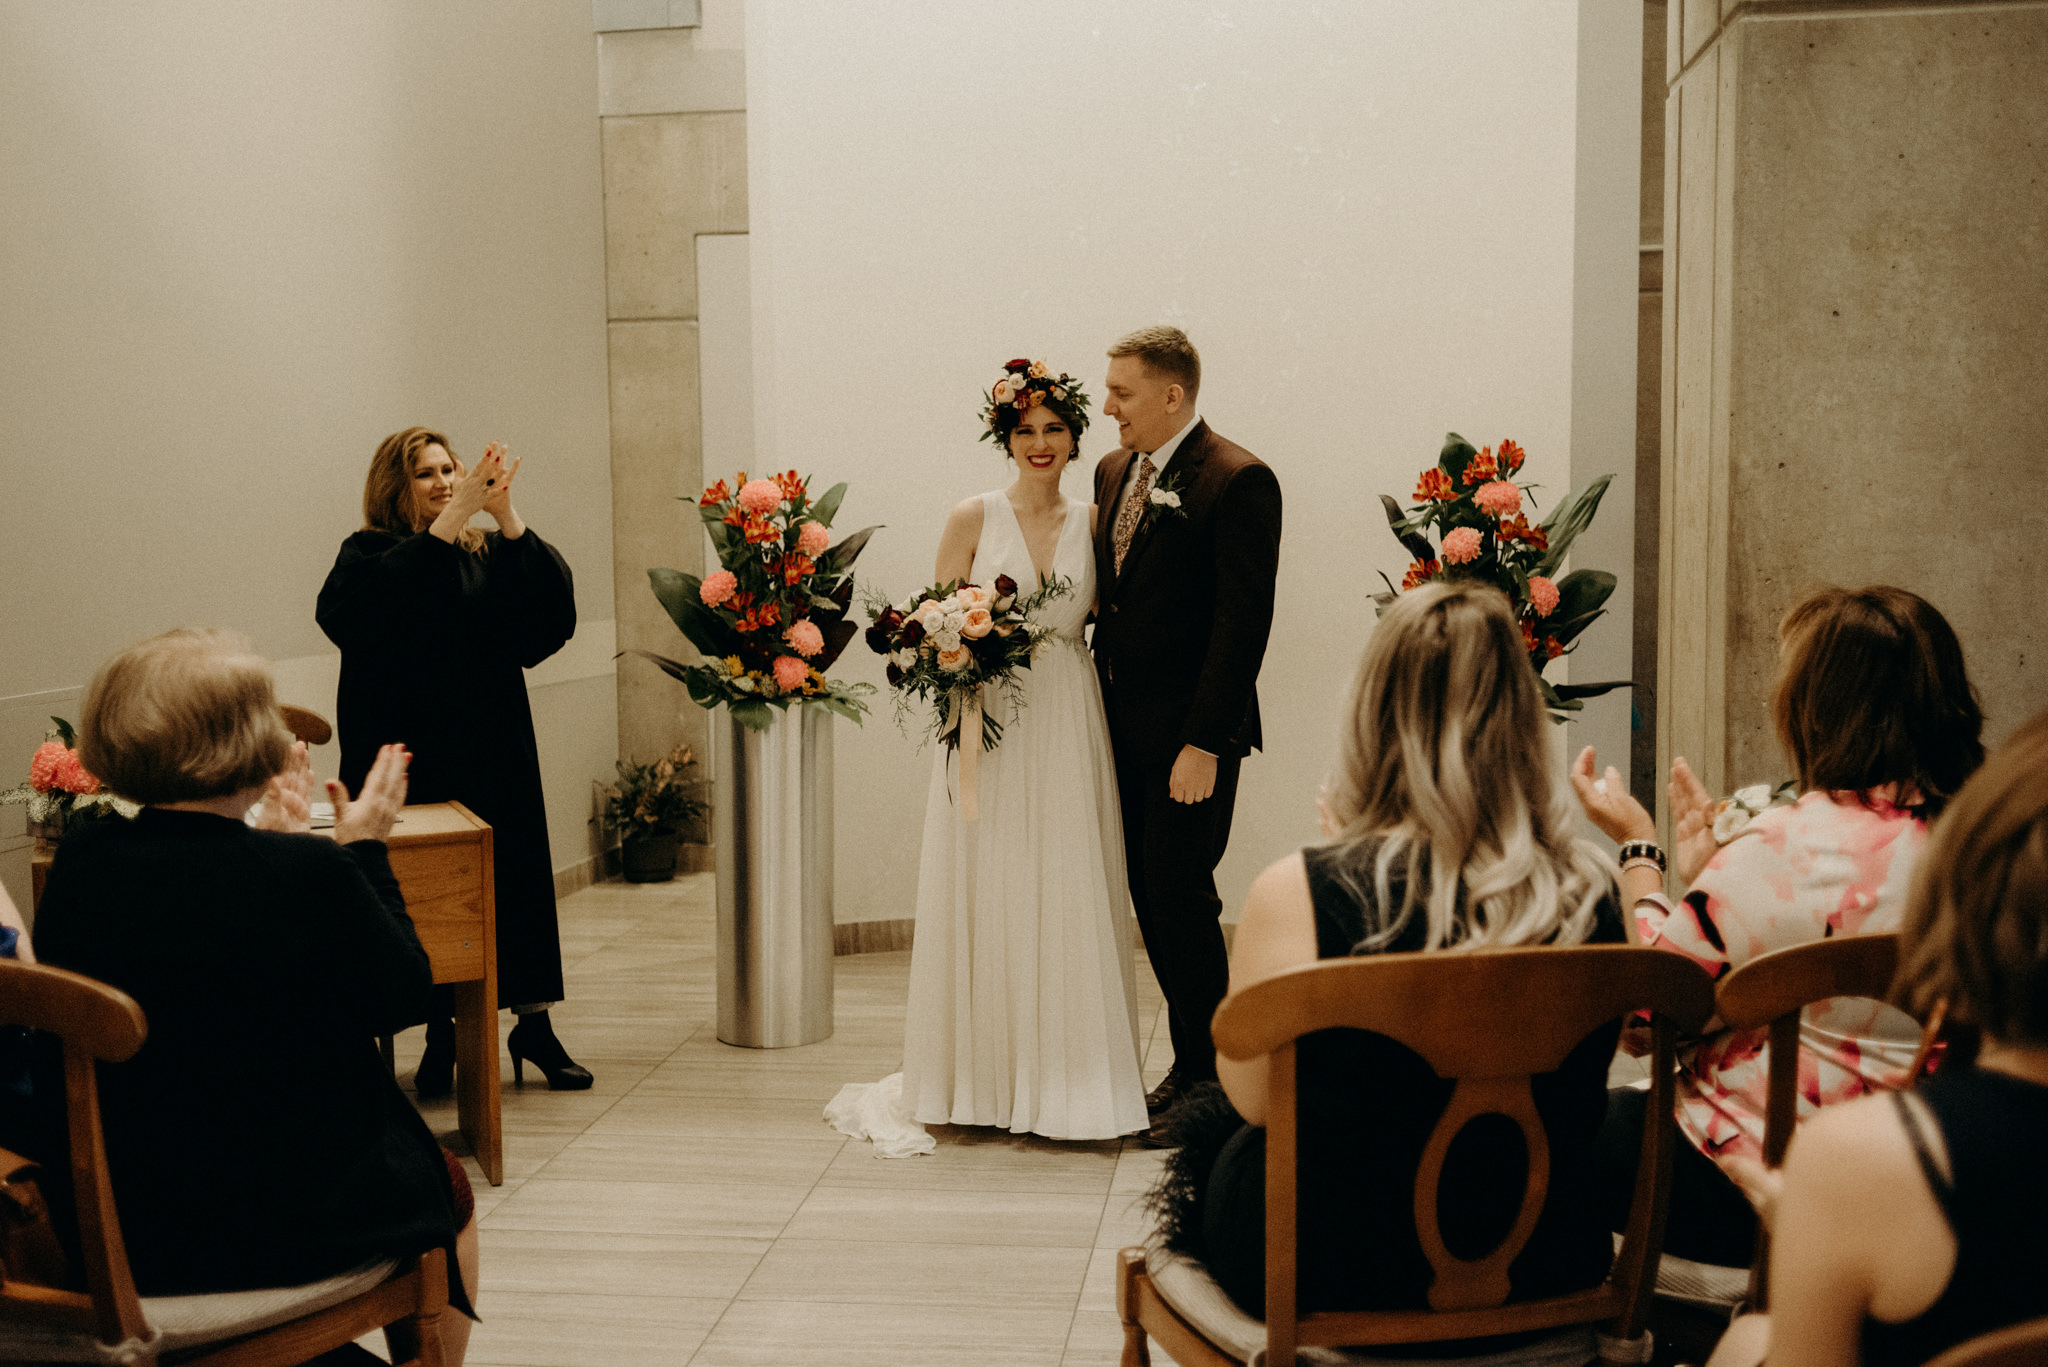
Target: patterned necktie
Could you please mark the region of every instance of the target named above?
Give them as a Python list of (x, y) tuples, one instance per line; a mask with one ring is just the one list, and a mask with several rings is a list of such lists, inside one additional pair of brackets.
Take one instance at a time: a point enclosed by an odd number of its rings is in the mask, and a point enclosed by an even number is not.
[(1137, 477), (1124, 504), (1120, 509), (1113, 530), (1113, 570), (1119, 573), (1147, 503), (1152, 481), (1158, 471), (1149, 454), (1142, 457)]

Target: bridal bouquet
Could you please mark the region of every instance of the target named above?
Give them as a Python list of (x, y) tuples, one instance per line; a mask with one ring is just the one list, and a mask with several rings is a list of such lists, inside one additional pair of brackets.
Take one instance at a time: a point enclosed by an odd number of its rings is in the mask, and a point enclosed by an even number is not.
[(1003, 729), (997, 716), (980, 702), (983, 685), (994, 685), (1015, 692), (1015, 671), (1028, 667), (1047, 630), (1034, 617), (1044, 605), (1072, 591), (1070, 582), (1057, 576), (1044, 581), (1036, 593), (1022, 597), (1013, 578), (999, 574), (990, 587), (960, 581), (923, 590), (899, 606), (881, 602), (870, 605), (871, 624), (864, 637), (872, 650), (889, 658), (884, 674), (898, 701), (899, 713), (913, 697), (934, 706), (934, 734), (950, 749), (960, 748), (964, 728), (979, 715), (981, 750), (996, 749)]
[[(1448, 433), (1436, 465), (1421, 472), (1410, 511), (1385, 494), (1381, 497), (1392, 531), (1413, 558), (1397, 591), (1383, 573), (1389, 592), (1376, 596), (1383, 609), (1398, 593), (1438, 579), (1477, 578), (1500, 587), (1516, 610), (1538, 684), (1554, 719), (1583, 708), (1583, 699), (1628, 686), (1630, 681), (1555, 685), (1541, 676), (1548, 662), (1570, 652), (1571, 643), (1601, 615), (1618, 582), (1612, 573), (1584, 568), (1554, 579), (1576, 537), (1589, 526), (1613, 475), (1607, 475), (1563, 499), (1540, 524), (1530, 524), (1523, 502), (1535, 486), (1513, 480), (1527, 459), (1523, 448), (1504, 438), (1498, 450), (1475, 448), (1457, 433)], [(1440, 536), (1440, 549), (1429, 540), (1431, 530)]]
[(873, 685), (838, 682), (824, 676), (858, 630), (847, 618), (853, 595), (852, 565), (876, 528), (862, 529), (833, 545), (829, 528), (848, 487), (842, 482), (813, 500), (805, 479), (793, 472), (752, 480), (742, 471), (730, 487), (722, 479), (703, 492), (698, 507), (722, 567), (703, 578), (660, 567), (647, 571), (656, 597), (704, 661), (694, 665), (634, 649), (686, 685), (693, 701), (707, 709), (727, 704), (736, 720), (756, 731), (770, 726), (774, 710), (811, 701), (859, 723)]

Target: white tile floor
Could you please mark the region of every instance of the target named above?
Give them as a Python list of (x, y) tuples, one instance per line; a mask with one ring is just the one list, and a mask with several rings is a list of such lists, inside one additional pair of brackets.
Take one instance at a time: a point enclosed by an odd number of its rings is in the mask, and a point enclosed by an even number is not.
[[(919, 1363), (1110, 1367), (1121, 1348), (1110, 1275), (1115, 1251), (1140, 1237), (1135, 1202), (1157, 1168), (1158, 1154), (1124, 1142), (1059, 1143), (986, 1130), (938, 1128), (935, 1156), (883, 1162), (823, 1124), (822, 1107), (844, 1082), (874, 1080), (899, 1067), (908, 953), (849, 956), (836, 960), (836, 1034), (818, 1045), (771, 1051), (731, 1048), (715, 1040), (712, 876), (691, 874), (667, 885), (596, 885), (560, 903), (568, 999), (553, 1015), (563, 1042), (597, 1077), (589, 1093), (549, 1093), (530, 1073), (523, 1089), (504, 1070), (505, 1185), (490, 1189), (471, 1164), (481, 1222), (482, 1285), (469, 1361), (477, 1367), (598, 1367), (611, 1364), (696, 1364), (700, 1367), (918, 1367)], [(1139, 1010), (1149, 1083), (1163, 1075), (1169, 1056), (1162, 1002), (1140, 956)], [(417, 1030), (399, 1040), (400, 1077), (407, 1083), (423, 1037)], [(454, 1131), (452, 1101), (422, 1107), (437, 1132)]]

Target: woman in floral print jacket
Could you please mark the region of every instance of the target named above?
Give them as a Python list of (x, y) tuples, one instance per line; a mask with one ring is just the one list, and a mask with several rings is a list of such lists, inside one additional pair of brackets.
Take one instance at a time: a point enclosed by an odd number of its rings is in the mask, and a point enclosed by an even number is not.
[[(1798, 801), (1766, 810), (1735, 831), (1710, 798), (1682, 758), (1673, 763), (1671, 790), (1677, 872), (1689, 889), (1676, 903), (1665, 895), (1653, 820), (1611, 767), (1597, 780), (1590, 748), (1574, 765), (1574, 782), (1591, 820), (1625, 848), (1622, 889), (1641, 941), (1685, 954), (1718, 978), (1761, 954), (1830, 937), (1896, 930), (1927, 825), (1982, 761), (1981, 715), (1954, 630), (1931, 604), (1904, 589), (1821, 590), (1793, 606), (1780, 624), (1780, 668), (1771, 703), (1778, 736), (1797, 773)], [(1736, 1267), (1750, 1262), (1755, 1217), (1734, 1176), (1744, 1163), (1760, 1161), (1768, 1069), (1767, 1031), (1720, 1029), (1683, 1047), (1676, 1119), (1686, 1141), (1676, 1152), (1666, 1250), (1678, 1256)], [(1899, 1011), (1867, 1000), (1837, 999), (1810, 1008), (1802, 1022), (1798, 1114), (1904, 1081), (1919, 1029)], [(1648, 1093), (1622, 1088), (1612, 1093), (1601, 1147), (1614, 1229), (1623, 1228)]]

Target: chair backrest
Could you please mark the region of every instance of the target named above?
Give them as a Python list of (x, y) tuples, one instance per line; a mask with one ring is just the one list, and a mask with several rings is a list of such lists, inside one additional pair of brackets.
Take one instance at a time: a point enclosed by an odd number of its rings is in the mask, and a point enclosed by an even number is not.
[(0, 1284), (0, 1316), (66, 1329), (89, 1331), (105, 1343), (118, 1344), (145, 1338), (149, 1332), (135, 1291), (115, 1210), (100, 1119), (96, 1064), (129, 1060), (146, 1039), (147, 1027), (141, 1007), (125, 993), (81, 975), (47, 966), (0, 960), (0, 1024), (25, 1026), (56, 1036), (62, 1045), (71, 1176), (87, 1290), (86, 1294), (9, 1280)]
[[(1664, 950), (1628, 945), (1379, 955), (1317, 962), (1284, 972), (1231, 995), (1214, 1018), (1218, 1050), (1235, 1060), (1270, 1056), (1266, 1198), (1266, 1313), (1269, 1362), (1292, 1362), (1296, 1346), (1433, 1341), (1605, 1321), (1630, 1339), (1640, 1334), (1662, 1239), (1670, 1169), (1676, 1029), (1700, 1029), (1712, 1014), (1712, 983), (1695, 963)], [(1434, 1276), (1427, 1310), (1322, 1312), (1300, 1316), (1296, 1306), (1296, 1040), (1334, 1027), (1374, 1031), (1409, 1047), (1456, 1087), (1424, 1150), (1414, 1192), (1415, 1223)], [(1549, 1150), (1530, 1084), (1533, 1075), (1555, 1071), (1592, 1030), (1641, 1009), (1653, 1012), (1652, 1101), (1624, 1245), (1606, 1282), (1587, 1291), (1508, 1305), (1508, 1268), (1532, 1235), (1548, 1190)], [(1527, 1147), (1528, 1170), (1520, 1208), (1509, 1233), (1491, 1253), (1468, 1261), (1449, 1252), (1438, 1223), (1437, 1191), (1451, 1142), (1468, 1121), (1492, 1112), (1516, 1123)]]
[(1768, 1091), (1764, 1159), (1772, 1168), (1781, 1165), (1795, 1126), (1798, 1045), (1801, 1011), (1810, 1004), (1839, 996), (1880, 1000), (1887, 999), (1898, 962), (1898, 937), (1890, 932), (1830, 938), (1761, 955), (1728, 974), (1716, 987), (1716, 1013), (1727, 1027), (1738, 1030), (1770, 1027)]
[[(1801, 1015), (1807, 1005), (1837, 997), (1887, 999), (1896, 970), (1899, 950), (1897, 934), (1885, 932), (1830, 938), (1763, 954), (1726, 975), (1716, 987), (1716, 1013), (1726, 1027), (1742, 1031), (1768, 1026), (1769, 1040), (1766, 1113), (1762, 1155), (1768, 1167), (1781, 1167), (1795, 1129)], [(1768, 1309), (1770, 1239), (1768, 1230), (1759, 1224), (1751, 1268), (1748, 1301), (1754, 1310)]]
[(286, 726), (297, 739), (304, 741), (310, 746), (326, 745), (333, 737), (333, 728), (325, 717), (313, 710), (289, 704), (281, 704), (279, 710)]
[(2040, 1318), (1989, 1333), (1955, 1346), (1929, 1362), (1926, 1367), (2039, 1367), (2048, 1361), (2048, 1318)]

